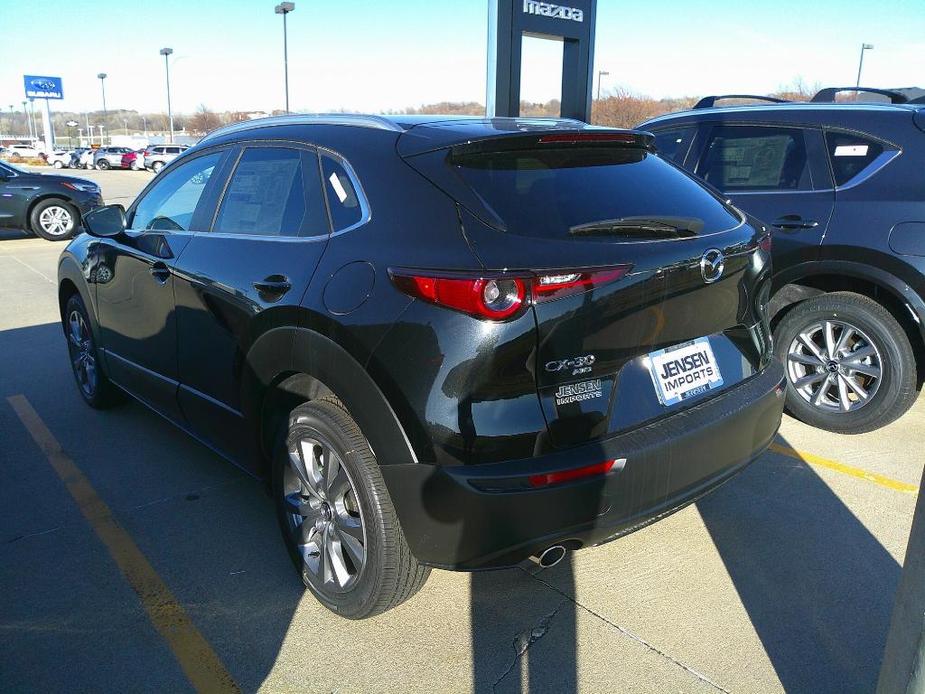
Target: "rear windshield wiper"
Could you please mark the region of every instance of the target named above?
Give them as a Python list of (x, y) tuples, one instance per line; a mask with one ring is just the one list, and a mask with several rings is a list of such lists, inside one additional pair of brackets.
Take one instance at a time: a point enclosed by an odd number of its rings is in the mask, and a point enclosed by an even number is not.
[(573, 226), (569, 230), (569, 234), (575, 236), (604, 236), (609, 235), (642, 238), (685, 238), (695, 236), (701, 231), (704, 225), (703, 220), (697, 218), (662, 216), (632, 216), (613, 219), (596, 221)]

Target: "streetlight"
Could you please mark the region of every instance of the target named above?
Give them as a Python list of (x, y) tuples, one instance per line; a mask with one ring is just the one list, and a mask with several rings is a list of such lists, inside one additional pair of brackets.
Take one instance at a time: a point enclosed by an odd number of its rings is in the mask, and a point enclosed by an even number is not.
[[(101, 82), (102, 95), (103, 109), (103, 118), (104, 122), (107, 120), (108, 116), (105, 93), (105, 83), (104, 81), (107, 76), (106, 73), (101, 72), (96, 76)], [(101, 146), (103, 143), (101, 139)]]
[(27, 109), (27, 101), (23, 100), (22, 102), (23, 109), (23, 113), (27, 122), (27, 126), (29, 133), (29, 138), (32, 139), (32, 123), (29, 117)]
[(607, 71), (602, 71), (604, 70), (598, 72), (597, 100), (600, 101), (601, 84), (601, 80), (602, 76), (608, 76), (611, 74)]
[(286, 16), (296, 8), (294, 2), (282, 2), (275, 6), (275, 13), (283, 15), (284, 41), (284, 70), (285, 92), (285, 108), (287, 115), (289, 112), (288, 69), (288, 53)]
[(173, 53), (173, 49), (165, 47), (165, 48), (160, 49), (159, 54), (164, 56), (165, 60), (166, 79), (167, 91), (168, 116), (169, 122), (169, 142), (173, 144), (173, 123), (171, 102), (170, 95), (169, 64), (169, 56)]
[(860, 81), (861, 73), (863, 65), (864, 51), (866, 50), (875, 49), (873, 44), (862, 43), (860, 55), (859, 66), (857, 76), (856, 84), (856, 88), (860, 86)]
[(146, 118), (143, 114), (141, 117), (143, 121), (144, 136), (146, 140), (148, 136), (147, 122)]

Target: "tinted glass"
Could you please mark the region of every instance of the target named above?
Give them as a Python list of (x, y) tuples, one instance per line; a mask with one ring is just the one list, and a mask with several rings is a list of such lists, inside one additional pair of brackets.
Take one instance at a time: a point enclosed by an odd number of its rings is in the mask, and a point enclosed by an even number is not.
[(668, 130), (662, 130), (654, 133), (658, 152), (664, 158), (672, 160), (680, 164), (686, 155), (695, 130), (693, 126)]
[(733, 227), (740, 221), (702, 186), (664, 160), (641, 149), (622, 147), (569, 147), (470, 154), (454, 157), (453, 163), (462, 177), (505, 223), (511, 233), (546, 238), (572, 238), (573, 227), (599, 222), (636, 217), (687, 218), (697, 220), (698, 233), (707, 233)]
[(253, 147), (245, 150), (230, 180), (213, 231), (223, 233), (274, 236), (314, 236), (327, 234), (327, 225), (318, 183), (317, 160), (314, 154), (300, 150), (277, 147)]
[(164, 175), (141, 200), (135, 209), (130, 225), (134, 229), (182, 230), (203, 231), (208, 229), (192, 229), (193, 217), (208, 182), (224, 153), (218, 152), (199, 157), (188, 161)]
[(326, 155), (322, 155), (323, 178), (334, 231), (339, 231), (347, 228), (361, 221), (363, 214), (357, 190), (350, 176), (344, 167), (338, 160)]
[(803, 134), (801, 129), (764, 127), (725, 126), (714, 128), (699, 173), (707, 181), (723, 191), (802, 190), (812, 189)]
[(884, 150), (883, 145), (872, 140), (852, 134), (835, 132), (826, 132), (826, 141), (833, 172), (835, 184), (839, 186), (846, 184), (870, 166)]

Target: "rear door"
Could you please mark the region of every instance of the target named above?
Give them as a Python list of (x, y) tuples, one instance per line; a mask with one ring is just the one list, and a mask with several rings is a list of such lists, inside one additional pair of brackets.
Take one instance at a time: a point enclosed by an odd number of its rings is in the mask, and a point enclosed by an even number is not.
[(738, 207), (769, 225), (772, 231), (774, 262), (778, 269), (817, 259), (819, 250), (833, 211), (834, 197), (821, 129), (770, 125), (707, 124), (704, 147), (696, 164), (696, 173), (730, 199)]
[(194, 235), (177, 269), (176, 290), (180, 384), (179, 399), (184, 416), (196, 432), (228, 456), (246, 465), (251, 458), (251, 444), (243, 420), (241, 386), (247, 366), (246, 355), (257, 337), (276, 326), (296, 324), (296, 310), (326, 246), (330, 230), (321, 190), (318, 154), (313, 148), (289, 143), (250, 143), (235, 149), (233, 167), (209, 232)]

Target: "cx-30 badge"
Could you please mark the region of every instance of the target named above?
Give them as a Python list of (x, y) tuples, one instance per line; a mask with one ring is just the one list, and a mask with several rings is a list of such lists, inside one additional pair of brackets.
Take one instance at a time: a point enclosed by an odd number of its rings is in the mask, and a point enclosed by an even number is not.
[(572, 375), (576, 375), (589, 372), (591, 371), (591, 367), (595, 361), (595, 356), (592, 354), (566, 359), (552, 361), (545, 363), (545, 370), (549, 372), (556, 373), (565, 370), (572, 370)]
[(703, 253), (700, 262), (700, 266), (702, 277), (705, 283), (712, 283), (720, 279), (723, 273), (725, 265), (725, 258), (723, 252), (717, 249), (709, 249)]

